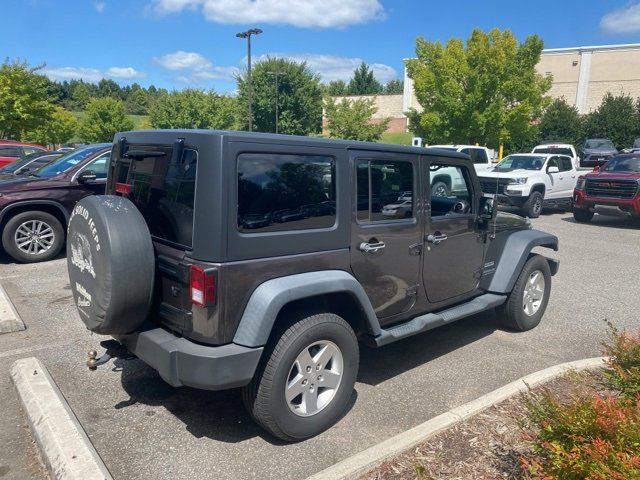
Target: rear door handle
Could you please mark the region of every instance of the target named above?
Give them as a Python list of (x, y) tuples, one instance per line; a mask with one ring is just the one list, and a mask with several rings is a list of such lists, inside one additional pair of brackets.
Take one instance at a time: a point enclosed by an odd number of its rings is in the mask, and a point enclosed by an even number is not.
[(384, 242), (382, 242), (368, 243), (364, 242), (359, 245), (359, 250), (364, 252), (367, 253), (374, 253), (379, 251), (385, 248), (386, 246)]
[(444, 241), (448, 238), (446, 234), (443, 234), (438, 233), (434, 234), (431, 234), (427, 236), (426, 241), (435, 245), (437, 245)]

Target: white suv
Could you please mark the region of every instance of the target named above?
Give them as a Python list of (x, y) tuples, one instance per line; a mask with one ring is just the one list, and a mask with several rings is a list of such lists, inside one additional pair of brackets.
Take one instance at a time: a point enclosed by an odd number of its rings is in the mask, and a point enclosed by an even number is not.
[(472, 145), (430, 145), (425, 148), (454, 151), (466, 154), (470, 156), (475, 168), (476, 172), (480, 172), (488, 169), (493, 165), (494, 151), (484, 147)]
[(484, 193), (497, 194), (498, 203), (521, 208), (523, 215), (533, 218), (538, 217), (542, 211), (543, 207), (558, 208), (570, 208), (573, 191), (576, 184), (578, 175), (572, 159), (569, 155), (539, 154), (513, 154), (506, 157), (491, 170), (479, 173), (479, 179)]

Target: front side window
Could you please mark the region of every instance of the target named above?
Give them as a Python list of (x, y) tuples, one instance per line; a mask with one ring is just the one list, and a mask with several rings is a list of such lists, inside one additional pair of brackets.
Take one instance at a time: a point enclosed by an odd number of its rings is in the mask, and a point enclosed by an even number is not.
[(107, 152), (89, 163), (84, 170), (91, 171), (95, 174), (97, 179), (107, 179), (108, 163), (112, 152)]
[(356, 164), (357, 194), (357, 220), (362, 223), (412, 218), (414, 214), (414, 201), (413, 194), (414, 184), (413, 165), (409, 161), (386, 160), (358, 160)]
[(571, 159), (567, 157), (560, 157), (560, 171), (568, 171), (572, 170), (573, 167)]
[(267, 153), (246, 153), (239, 155), (237, 162), (238, 191), (237, 206), (237, 229), (244, 233), (255, 233), (315, 229), (332, 227), (336, 220), (336, 195), (335, 160), (331, 156)]
[(465, 167), (450, 165), (446, 163), (432, 162), (429, 168), (429, 172), (431, 213), (431, 217), (442, 217), (446, 216), (468, 214), (472, 213), (473, 195), (468, 168)]

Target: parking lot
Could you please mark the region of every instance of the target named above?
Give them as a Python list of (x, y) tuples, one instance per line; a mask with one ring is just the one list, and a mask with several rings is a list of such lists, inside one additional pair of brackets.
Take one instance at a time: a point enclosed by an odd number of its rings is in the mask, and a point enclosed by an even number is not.
[(18, 265), (3, 257), (0, 266), (0, 280), (27, 326), (27, 331), (0, 335), (0, 404), (3, 408), (0, 425), (0, 478), (46, 478), (8, 374), (10, 365), (18, 358), (34, 355), (44, 362), (115, 479), (165, 478), (303, 478), (387, 438), (531, 372), (557, 363), (598, 355), (608, 319), (620, 327), (637, 329), (640, 325), (638, 250), (640, 246), (640, 226), (624, 220), (596, 216), (591, 224), (576, 224), (570, 213), (550, 213), (533, 221), (535, 227), (558, 235), (561, 251), (551, 254), (560, 260), (560, 271), (554, 279), (550, 303), (541, 325), (532, 331), (518, 334), (501, 330), (493, 314), (481, 315), (375, 350), (362, 347), (358, 381), (348, 414), (333, 428), (319, 436), (297, 444), (285, 444), (275, 441), (254, 425), (243, 409), (238, 391), (208, 392), (186, 388), (174, 389), (164, 383), (152, 369), (135, 359), (121, 357), (92, 373), (84, 367), (87, 351), (98, 346), (103, 337), (89, 333), (78, 319), (68, 284), (64, 257), (44, 264)]

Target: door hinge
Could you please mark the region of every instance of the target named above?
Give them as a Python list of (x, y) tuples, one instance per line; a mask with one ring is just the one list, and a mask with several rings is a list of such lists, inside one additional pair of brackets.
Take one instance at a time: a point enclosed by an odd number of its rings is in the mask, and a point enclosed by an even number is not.
[(416, 296), (418, 292), (418, 289), (419, 285), (417, 284), (412, 286), (407, 287), (406, 292), (406, 296), (412, 297), (410, 296)]

